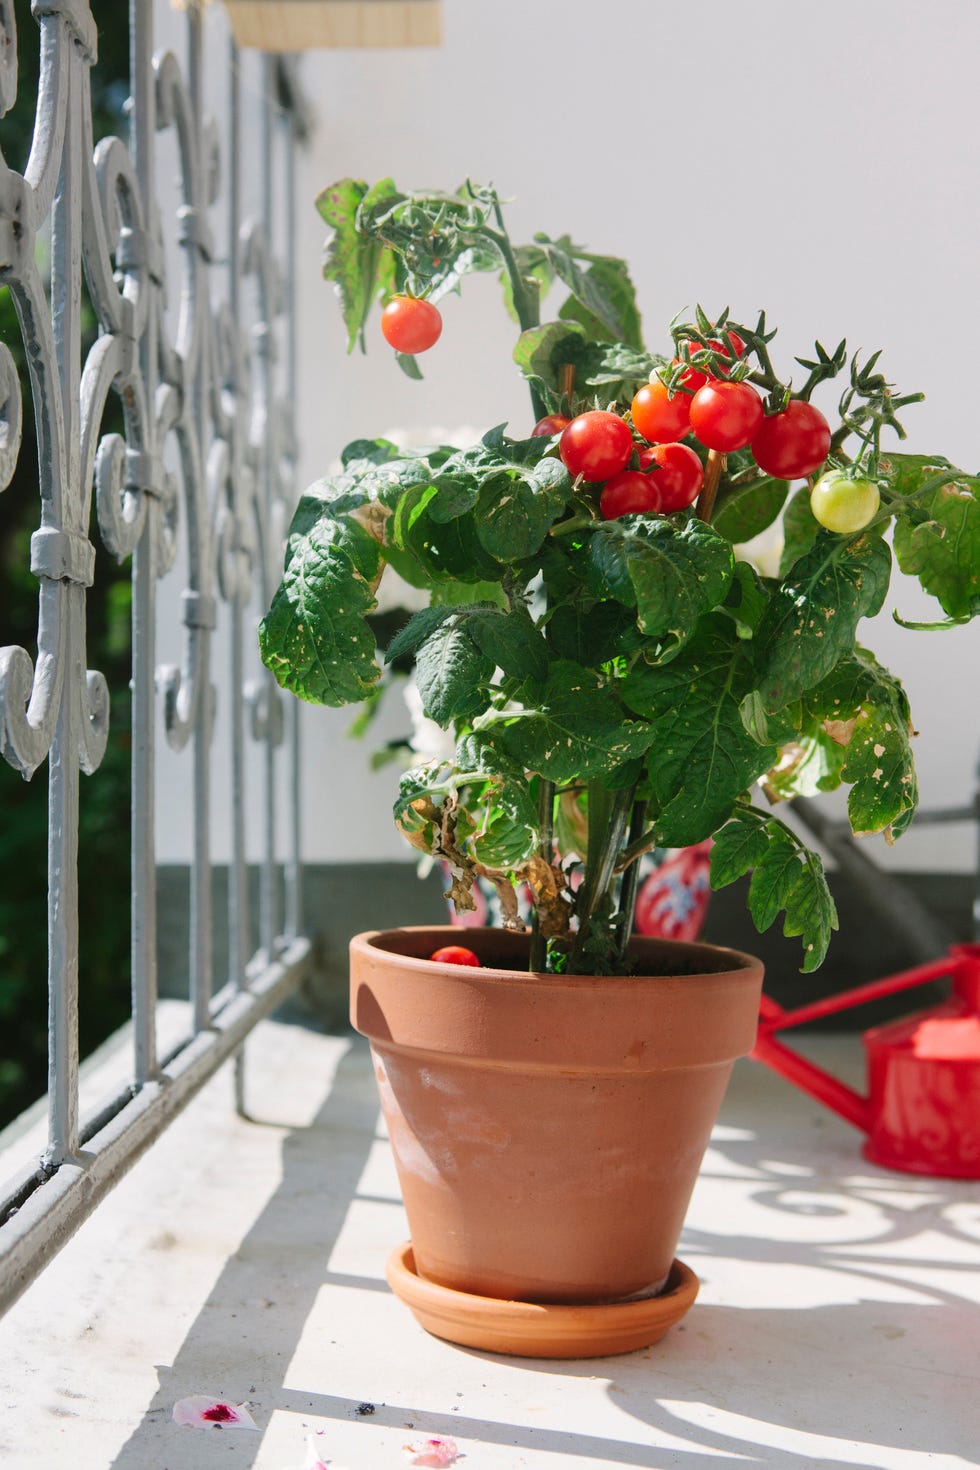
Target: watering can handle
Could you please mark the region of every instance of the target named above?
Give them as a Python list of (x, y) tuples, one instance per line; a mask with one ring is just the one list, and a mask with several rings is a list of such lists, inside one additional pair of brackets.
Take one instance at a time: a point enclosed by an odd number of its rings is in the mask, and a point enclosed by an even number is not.
[(955, 973), (964, 961), (963, 946), (955, 946), (942, 958), (788, 1011), (764, 994), (761, 999), (757, 1039), (751, 1057), (775, 1070), (803, 1090), (827, 1105), (857, 1127), (867, 1132), (870, 1121), (870, 1100), (774, 1038), (774, 1033), (856, 1007), (899, 991), (915, 987)]

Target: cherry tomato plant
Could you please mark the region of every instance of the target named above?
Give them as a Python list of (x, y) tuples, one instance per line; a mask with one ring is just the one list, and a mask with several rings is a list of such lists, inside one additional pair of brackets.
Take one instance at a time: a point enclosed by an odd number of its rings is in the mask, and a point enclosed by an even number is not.
[[(511, 239), (496, 191), (468, 183), (455, 193), (413, 193), (345, 178), (324, 191), (318, 205), (330, 230), (324, 274), (337, 286), (350, 347), (363, 340), (371, 312), (395, 297), (434, 309), (474, 271), (496, 274), (518, 332), (513, 357), (532, 394), (527, 421), (490, 429), (475, 447), (402, 450), (380, 437), (348, 444), (339, 473), (317, 483), (296, 509), (283, 578), (259, 632), (263, 659), (282, 685), (311, 702), (334, 706), (376, 700), (383, 676), (370, 620), (381, 578), (399, 576), (431, 599), (385, 643), (387, 666), (411, 664), (425, 714), (453, 735), (454, 756), (414, 765), (403, 776), (395, 816), (408, 841), (448, 866), (454, 904), (471, 909), (477, 877), (497, 885), (507, 925), (520, 927), (514, 889), (526, 885), (535, 904), (531, 968), (606, 975), (628, 968), (638, 858), (651, 847), (688, 847), (713, 836), (712, 882), (719, 887), (751, 871), (748, 905), (761, 928), (782, 913), (785, 933), (801, 936), (805, 970), (820, 964), (837, 921), (820, 860), (764, 800), (786, 797), (845, 784), (852, 829), (900, 837), (917, 805), (909, 710), (903, 688), (864, 645), (862, 621), (883, 609), (894, 564), (939, 602), (935, 628), (963, 623), (980, 611), (980, 481), (937, 455), (905, 453), (900, 416), (920, 395), (897, 392), (873, 355), (849, 354), (846, 343), (787, 356), (768, 322), (697, 310), (645, 336), (627, 264), (541, 232), (524, 244)], [(763, 531), (782, 545), (778, 575), (763, 575), (741, 548)]]

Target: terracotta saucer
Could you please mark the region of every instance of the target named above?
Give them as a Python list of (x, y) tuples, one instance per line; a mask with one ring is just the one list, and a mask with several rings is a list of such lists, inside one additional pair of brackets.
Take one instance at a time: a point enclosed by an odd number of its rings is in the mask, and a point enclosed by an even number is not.
[(675, 1258), (664, 1290), (657, 1296), (628, 1302), (596, 1305), (549, 1305), (476, 1296), (432, 1283), (417, 1274), (411, 1243), (406, 1241), (391, 1252), (386, 1264), (386, 1277), (393, 1292), (410, 1308), (419, 1324), (434, 1335), (460, 1345), (510, 1355), (546, 1358), (590, 1358), (625, 1353), (655, 1343), (688, 1311), (698, 1293), (698, 1277), (682, 1262)]

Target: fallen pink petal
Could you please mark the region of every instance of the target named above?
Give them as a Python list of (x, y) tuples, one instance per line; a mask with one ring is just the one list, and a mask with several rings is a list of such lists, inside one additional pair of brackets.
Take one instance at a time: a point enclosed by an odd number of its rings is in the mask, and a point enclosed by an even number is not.
[(328, 1470), (328, 1462), (324, 1461), (318, 1453), (313, 1435), (308, 1435), (306, 1445), (307, 1453), (300, 1470)]
[[(318, 1452), (313, 1435), (309, 1434), (306, 1441), (306, 1455), (301, 1465), (296, 1467), (289, 1467), (289, 1470), (345, 1470), (347, 1468), (327, 1459), (323, 1459)], [(323, 1435), (323, 1429), (315, 1431), (319, 1435)]]
[(246, 1429), (257, 1430), (258, 1427), (244, 1404), (235, 1405), (209, 1395), (194, 1395), (176, 1401), (173, 1411), (173, 1421), (179, 1425), (199, 1428)]
[(422, 1467), (443, 1467), (453, 1465), (459, 1456), (459, 1451), (455, 1441), (450, 1437), (436, 1436), (425, 1441), (419, 1450), (414, 1446), (404, 1446), (409, 1457), (408, 1461), (410, 1465)]

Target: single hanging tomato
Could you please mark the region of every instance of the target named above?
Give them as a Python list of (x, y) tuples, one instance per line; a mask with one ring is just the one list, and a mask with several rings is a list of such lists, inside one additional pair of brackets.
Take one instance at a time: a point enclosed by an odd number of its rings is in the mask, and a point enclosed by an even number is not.
[(838, 534), (855, 534), (864, 528), (876, 514), (880, 503), (879, 489), (874, 482), (863, 478), (849, 478), (843, 471), (831, 470), (820, 477), (815, 483), (810, 495), (810, 505), (814, 516), (822, 527)]
[(711, 450), (727, 452), (743, 448), (751, 442), (761, 426), (764, 414), (762, 400), (757, 391), (748, 382), (710, 381), (696, 392), (691, 403), (691, 427), (699, 441)]
[(634, 425), (639, 433), (648, 440), (655, 443), (675, 442), (684, 438), (690, 432), (690, 396), (677, 390), (672, 396), (664, 383), (654, 376), (649, 383), (640, 388), (632, 400), (631, 413)]
[(481, 960), (468, 948), (456, 945), (450, 945), (438, 949), (429, 957), (431, 961), (439, 963), (461, 965), (473, 967), (481, 967)]
[(537, 422), (531, 432), (531, 437), (550, 437), (563, 431), (571, 421), (568, 417), (557, 414), (551, 414), (544, 417)]
[(693, 449), (685, 445), (665, 442), (640, 451), (639, 460), (642, 470), (655, 465), (648, 478), (652, 480), (660, 502), (658, 508), (662, 514), (687, 508), (696, 500), (703, 486), (704, 472), (700, 459)]
[(603, 520), (614, 520), (625, 514), (642, 513), (657, 513), (662, 509), (659, 492), (654, 475), (628, 470), (615, 475), (606, 482), (600, 496), (599, 509)]
[(427, 350), (435, 344), (442, 332), (442, 320), (440, 312), (432, 303), (415, 297), (400, 295), (392, 298), (383, 310), (381, 318), (381, 330), (388, 344), (398, 352), (405, 354), (416, 354)]
[[(680, 380), (681, 385), (693, 393), (702, 387), (709, 381), (727, 376), (727, 370), (721, 363), (710, 373), (698, 368), (690, 367), (684, 372)], [(745, 350), (745, 344), (738, 334), (730, 329), (725, 335), (725, 342), (715, 339), (708, 339), (708, 345), (716, 352), (731, 358), (732, 367)], [(689, 352), (703, 350), (698, 342), (689, 342)], [(679, 358), (674, 360), (675, 365), (680, 362)]]
[(765, 417), (751, 444), (751, 451), (758, 466), (767, 474), (779, 479), (790, 480), (809, 476), (824, 463), (830, 450), (831, 434), (829, 424), (819, 409), (804, 400), (790, 400), (785, 409), (774, 415)]
[(578, 416), (563, 430), (559, 444), (560, 457), (571, 474), (593, 482), (606, 480), (626, 467), (633, 450), (632, 434), (626, 422), (617, 414), (594, 409)]

